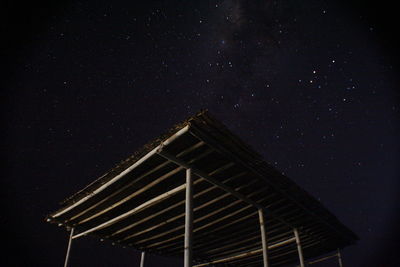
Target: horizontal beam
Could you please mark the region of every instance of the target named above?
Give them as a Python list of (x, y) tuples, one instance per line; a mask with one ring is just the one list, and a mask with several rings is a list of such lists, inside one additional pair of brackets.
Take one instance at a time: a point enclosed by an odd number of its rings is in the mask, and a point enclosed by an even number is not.
[[(171, 241), (178, 240), (184, 235), (182, 234), (173, 237), (169, 239), (154, 243), (146, 247), (154, 247), (158, 246), (162, 244), (167, 244), (165, 245), (157, 248), (160, 249), (165, 249), (169, 247), (173, 246), (177, 243), (180, 243), (180, 241), (174, 242), (171, 245)], [(241, 217), (232, 222), (226, 223), (223, 225), (214, 229), (215, 231), (220, 229), (247, 219), (250, 217), (255, 216), (256, 212), (253, 212), (249, 214)], [(221, 221), (227, 219), (228, 217), (236, 215), (236, 212), (235, 214), (231, 214), (226, 216), (223, 217), (225, 218), (218, 220)], [(197, 233), (199, 230), (199, 228), (197, 228), (193, 231)], [(204, 233), (201, 233), (200, 236), (210, 233), (208, 232)], [(252, 207), (249, 205), (246, 208)], [(212, 225), (207, 225), (207, 227), (211, 226)]]
[[(124, 237), (123, 241), (132, 242), (136, 244), (136, 245), (144, 243), (150, 240), (156, 239), (169, 234), (180, 230), (184, 228), (184, 225), (181, 225), (174, 228), (167, 230), (169, 231), (164, 231), (156, 235), (151, 236), (147, 238), (140, 237), (140, 241), (136, 242), (130, 239), (137, 237), (143, 234), (156, 229), (169, 223), (171, 223), (186, 215), (184, 214), (180, 214), (154, 225), (149, 227), (142, 231), (134, 233), (125, 237)], [(209, 212), (202, 216), (196, 217), (193, 223), (198, 223), (212, 216), (238, 204), (240, 204), (240, 200), (237, 200), (221, 207), (221, 208), (215, 210), (211, 212)], [(197, 212), (202, 209), (220, 200), (229, 196), (230, 195), (226, 193), (213, 199), (210, 201), (198, 206), (193, 210)], [(237, 188), (240, 189), (248, 186), (248, 184), (241, 186)], [(251, 193), (254, 194), (261, 193), (261, 190)], [(231, 164), (228, 164), (218, 169), (222, 169)], [(212, 173), (216, 173), (215, 171)]]
[(78, 201), (49, 216), (53, 218), (58, 217), (67, 212), (86, 201), (105, 189), (112, 184), (116, 182), (129, 173), (134, 169), (154, 155), (155, 155), (160, 148), (169, 144), (176, 140), (180, 136), (186, 133), (189, 129), (189, 125), (187, 125), (169, 138), (156, 147), (129, 167), (113, 178), (99, 187), (90, 194), (84, 197)]
[[(257, 227), (247, 229), (243, 230), (243, 226), (238, 225), (241, 227), (238, 230), (237, 227), (231, 229), (227, 228), (230, 232), (226, 231), (218, 235), (224, 238), (216, 238), (208, 239), (207, 242), (201, 241), (203, 240), (197, 241), (201, 244), (193, 246), (196, 250), (197, 254), (205, 254), (212, 258), (216, 258), (216, 255), (211, 253), (226, 253), (226, 249), (232, 247), (241, 247), (240, 243), (241, 244), (255, 239), (259, 241), (259, 228)], [(268, 241), (272, 243), (276, 242), (280, 242), (283, 237), (287, 238), (287, 236), (291, 235), (291, 231), (281, 231), (282, 227), (280, 223), (270, 224), (269, 230), (267, 232), (270, 237)]]
[(107, 227), (132, 215), (146, 208), (162, 201), (177, 193), (182, 191), (186, 188), (186, 184), (183, 184), (179, 186), (154, 198), (148, 201), (147, 201), (133, 209), (118, 216), (97, 226), (85, 231), (73, 236), (73, 239), (75, 239), (82, 236), (87, 234)]
[[(144, 234), (145, 233), (150, 232), (160, 227), (168, 224), (177, 220), (185, 217), (185, 213), (181, 213), (177, 215), (162, 221), (160, 223), (150, 226), (149, 226), (145, 229), (141, 231), (134, 232), (134, 233), (127, 236), (123, 238), (124, 241), (130, 239)], [(200, 206), (195, 208), (194, 211), (198, 211), (198, 210), (208, 206), (216, 202), (222, 198), (226, 197), (226, 194), (216, 198), (211, 201), (205, 203)], [(183, 226), (182, 225), (179, 229), (183, 228)], [(224, 209), (226, 207), (225, 205)]]
[[(225, 253), (220, 253), (216, 255), (207, 255), (208, 258), (224, 258), (229, 256), (230, 255), (234, 255), (238, 253), (240, 253), (244, 251), (250, 251), (262, 246), (261, 240), (250, 244), (240, 246), (239, 248), (229, 250), (224, 252)], [(274, 246), (271, 248), (275, 249), (271, 251), (268, 246), (269, 258), (271, 258), (271, 255), (275, 255), (281, 251), (286, 249), (288, 248), (283, 246), (290, 243), (294, 243), (293, 241), (289, 241), (286, 243), (282, 244), (278, 246)], [(284, 240), (284, 241), (275, 242), (275, 244), (277, 244), (281, 242), (285, 242), (288, 240)], [(262, 256), (262, 250), (259, 255)]]
[[(112, 202), (114, 198), (140, 181), (145, 178), (151, 175), (170, 164), (172, 162), (166, 161), (148, 171), (142, 174), (120, 188), (96, 202), (87, 208), (78, 213), (65, 221), (67, 223), (75, 224), (74, 220), (79, 220), (79, 224), (85, 222), (90, 219), (79, 218), (82, 217), (87, 217), (92, 218), (88, 213), (101, 205), (105, 205), (107, 201)], [(181, 152), (176, 156), (180, 157), (183, 156), (197, 149), (205, 144), (202, 140), (194, 145), (185, 150)], [(119, 201), (121, 202), (111, 205), (115, 207), (116, 204), (118, 206), (127, 201)]]
[[(170, 238), (146, 245), (143, 245), (143, 247), (150, 248), (156, 247), (163, 244), (172, 242), (171, 241), (179, 239), (183, 237), (183, 233), (178, 234), (180, 230), (184, 227), (182, 225), (171, 230), (165, 231), (157, 235), (143, 240), (143, 239), (135, 243), (137, 245), (166, 235), (170, 235), (174, 232), (178, 232)], [(249, 210), (252, 206), (248, 205), (237, 210), (231, 212), (224, 216), (220, 217), (213, 221), (201, 226), (196, 226), (193, 233), (197, 233), (203, 230), (209, 228), (217, 223), (220, 223), (225, 220), (231, 217), (241, 213), (244, 211)], [(202, 217), (195, 219), (195, 223), (199, 222), (207, 218), (215, 213), (217, 213), (223, 210), (229, 206), (233, 206), (233, 204), (240, 204), (240, 199), (228, 205), (208, 214), (207, 214)], [(226, 227), (235, 222), (245, 219), (249, 216), (242, 216), (233, 222), (224, 223), (221, 227)], [(250, 194), (251, 195), (259, 194), (263, 190), (258, 190)], [(157, 249), (165, 249), (172, 245), (165, 245)], [(242, 187), (248, 186), (247, 185), (235, 188), (235, 190), (239, 190)], [(208, 232), (200, 234), (200, 236), (209, 234)], [(257, 212), (253, 212), (249, 215), (252, 216)], [(214, 228), (213, 230), (218, 230), (216, 229)]]
[[(114, 232), (109, 236), (106, 237), (108, 237), (122, 234), (122, 233), (131, 229), (152, 219), (158, 216), (161, 216), (166, 212), (173, 209), (183, 205), (185, 204), (185, 200), (182, 200), (168, 207), (150, 215), (123, 228), (119, 229)], [(218, 189), (218, 187), (216, 186), (211, 186), (195, 194), (194, 197), (196, 199), (214, 190)], [(235, 179), (245, 174), (245, 172), (242, 172), (223, 181), (226, 182)], [(203, 179), (201, 179), (201, 182), (206, 181)], [(184, 216), (184, 212), (180, 215)]]
[[(297, 247), (294, 244), (294, 247), (287, 247), (281, 246), (270, 251), (270, 259), (272, 263), (278, 265), (275, 259), (278, 259), (285, 256), (285, 262), (292, 262), (298, 259)], [(228, 263), (233, 266), (250, 266), (254, 265), (259, 266), (262, 261), (262, 256), (261, 252), (258, 254), (254, 254), (251, 256), (239, 259), (232, 260)], [(307, 237), (302, 239), (303, 247), (306, 248), (313, 246), (320, 241), (315, 242), (311, 237)], [(288, 259), (288, 254), (293, 254), (292, 259)], [(213, 258), (213, 254), (208, 257)], [(294, 241), (288, 243), (295, 243)], [(292, 230), (290, 234), (293, 234)], [(250, 260), (251, 263), (247, 262)], [(275, 243), (280, 243), (279, 241)]]
[[(287, 191), (282, 189), (271, 181), (267, 179), (264, 179), (267, 183), (273, 187), (276, 191), (280, 193), (288, 199), (292, 201), (301, 208), (307, 212), (313, 217), (317, 219), (348, 240), (353, 240), (348, 235), (343, 232), (332, 225), (329, 221), (322, 217), (318, 215), (314, 212), (312, 206), (311, 208), (305, 205), (298, 201)], [(238, 156), (228, 151), (219, 143), (205, 135), (203, 131), (195, 124), (191, 124), (190, 131), (192, 135), (197, 137), (199, 140), (203, 140), (208, 143), (216, 147), (220, 150), (228, 154), (233, 158), (244, 165), (247, 169), (251, 171), (260, 177), (264, 178), (263, 174), (259, 172), (260, 171), (244, 161)]]
[[(131, 243), (132, 242), (131, 238), (136, 237), (142, 235), (142, 234), (155, 229), (172, 222), (182, 217), (183, 216), (180, 215), (173, 217), (159, 224), (149, 228), (141, 232), (137, 233), (135, 233), (124, 238), (123, 241), (127, 241), (128, 239)], [(156, 239), (165, 235), (184, 229), (184, 225), (180, 225), (167, 231), (164, 231), (158, 234), (150, 236), (151, 237), (145, 238), (141, 238), (139, 242), (134, 242), (136, 245), (144, 243), (149, 241), (150, 240)], [(220, 210), (216, 210), (204, 216), (197, 218), (193, 222), (196, 223), (205, 219), (211, 216), (215, 213), (220, 212)], [(233, 202), (221, 208), (224, 209), (234, 206), (238, 203)]]
[[(258, 249), (256, 250), (250, 251), (240, 254), (232, 256), (227, 257), (222, 259), (219, 259), (206, 263), (199, 264), (194, 266), (194, 267), (198, 267), (210, 265), (215, 264), (222, 263), (247, 257), (262, 253), (262, 249)], [(296, 240), (294, 237), (278, 243), (272, 244), (268, 246), (268, 249), (271, 249), (279, 247), (290, 243), (295, 241)]]
[[(284, 257), (286, 262), (291, 262), (296, 261), (298, 257), (297, 253), (297, 249), (296, 246), (289, 246), (283, 247), (285, 246), (279, 246), (281, 247), (275, 249), (269, 252), (271, 252), (270, 257), (269, 257), (274, 266), (277, 265), (278, 267), (277, 259)], [(232, 265), (233, 266), (243, 266), (242, 263), (245, 266), (251, 266), (251, 264), (257, 264), (258, 267), (262, 261), (261, 253), (259, 254), (255, 254), (252, 256), (235, 260), (228, 263)], [(304, 243), (306, 247), (313, 246), (315, 243), (312, 239), (308, 238)]]
[(338, 257), (338, 253), (335, 253), (335, 254), (324, 257), (311, 261), (310, 261), (306, 264), (309, 265), (321, 262), (335, 257)]
[[(281, 217), (271, 210), (252, 200), (239, 192), (236, 191), (230, 187), (223, 183), (211, 177), (191, 164), (184, 161), (178, 158), (165, 150), (163, 146), (158, 149), (157, 153), (168, 160), (178, 165), (187, 169), (191, 169), (194, 174), (198, 176), (203, 178), (209, 182), (232, 194), (234, 196), (249, 204), (258, 210), (262, 209), (267, 214), (271, 217), (277, 219), (282, 223), (293, 229), (297, 227)], [(305, 230), (302, 231), (309, 235), (313, 236)], [(254, 172), (258, 175), (260, 173)], [(255, 170), (250, 169), (253, 171)]]
[[(200, 227), (195, 228), (194, 232), (196, 233), (199, 231), (212, 226), (213, 225), (222, 221), (225, 220), (230, 217), (238, 214), (245, 210), (250, 208), (252, 206), (248, 205), (236, 211), (231, 213), (211, 222), (204, 225)], [(150, 244), (145, 247), (151, 248), (155, 247), (161, 244), (164, 244), (173, 240), (175, 240), (181, 238), (184, 234), (178, 234), (173, 237), (169, 239), (160, 241), (159, 242)], [(183, 228), (179, 226), (179, 229), (173, 229), (173, 231), (167, 231), (156, 236), (151, 237), (150, 239), (142, 240), (136, 243), (136, 244), (140, 244), (153, 239), (157, 238), (176, 231)]]
[(192, 169), (193, 173), (200, 177), (201, 177), (213, 184), (230, 193), (234, 196), (255, 207), (258, 208), (256, 209), (262, 208), (264, 208), (254, 201), (250, 199), (238, 192), (221, 182), (209, 176), (209, 175), (202, 171), (197, 169), (193, 166), (191, 164), (187, 163), (184, 161), (165, 151), (163, 146), (162, 146), (155, 152), (168, 160), (177, 164), (178, 165), (183, 167), (187, 169)]
[[(214, 248), (221, 248), (221, 246), (228, 246), (234, 242), (241, 241), (241, 239), (236, 237), (239, 236), (243, 233), (243, 225), (236, 224), (239, 222), (242, 224), (241, 220), (248, 218), (249, 216), (243, 216), (238, 219), (232, 222), (228, 222), (220, 227), (214, 228), (210, 231), (203, 232), (199, 235), (196, 235), (195, 242), (199, 244), (194, 244), (194, 248), (197, 254), (201, 253), (200, 254), (213, 249)], [(289, 232), (292, 233), (291, 227), (286, 229), (288, 230), (282, 231), (287, 227), (277, 222), (273, 224), (268, 232), (271, 236), (270, 240), (276, 239), (282, 237), (287, 236)], [(182, 246), (181, 241), (176, 241), (160, 247), (158, 249), (166, 250), (173, 255), (177, 253), (182, 250), (181, 246)], [(222, 236), (223, 238), (209, 240), (209, 236), (215, 236), (214, 232), (218, 233), (218, 236)], [(260, 227), (256, 226), (252, 231), (258, 233), (255, 235), (259, 236), (259, 228)], [(171, 237), (170, 241), (174, 239), (179, 239), (181, 236), (176, 236), (172, 238)], [(232, 223), (235, 225), (233, 229), (228, 228)], [(245, 229), (247, 239), (250, 235), (246, 231), (249, 231)], [(251, 216), (256, 215), (255, 211), (249, 214)], [(278, 231), (278, 236), (271, 234)], [(236, 238), (235, 237), (232, 241), (231, 237), (233, 234)], [(273, 217), (272, 220), (276, 220)]]
[(232, 195), (253, 206), (258, 210), (260, 209), (265, 210), (267, 214), (271, 217), (273, 217), (290, 227), (295, 228), (294, 226), (288, 223), (282, 219), (273, 212), (264, 207), (258, 203), (252, 200), (223, 183), (211, 177), (204, 172), (196, 168), (192, 165), (180, 159), (175, 156), (164, 150), (164, 146), (161, 146), (156, 153), (176, 164), (183, 167), (187, 169), (192, 169), (193, 173), (198, 176), (203, 178), (209, 182), (232, 194)]
[[(123, 204), (132, 199), (145, 192), (149, 190), (153, 187), (184, 169), (180, 166), (176, 168), (163, 175), (152, 181), (148, 184), (135, 191), (129, 195), (122, 199), (112, 204), (89, 217), (80, 221), (78, 224), (82, 224), (87, 222), (113, 209)], [(206, 151), (197, 156), (189, 161), (192, 163), (201, 159), (205, 157), (209, 154), (210, 154), (212, 150), (206, 150)]]
[[(220, 258), (226, 256), (227, 254), (230, 255), (236, 252), (239, 252), (245, 250), (244, 247), (249, 247), (249, 244), (253, 246), (261, 244), (260, 238), (258, 234), (254, 231), (253, 235), (249, 235), (244, 238), (244, 240), (237, 242), (238, 243), (233, 242), (230, 245), (219, 247), (216, 249), (200, 252), (196, 250), (198, 254), (208, 255), (206, 256), (209, 258)], [(282, 233), (279, 238), (279, 236), (273, 236), (275, 237), (269, 239), (270, 244), (271, 243), (277, 243), (282, 242), (282, 238), (280, 237), (284, 237), (288, 238), (287, 232), (283, 235)], [(251, 238), (248, 237), (251, 236)]]
[[(287, 263), (294, 262), (298, 259), (297, 250), (297, 248), (293, 247), (281, 247), (276, 249), (271, 255), (270, 259), (273, 266), (280, 266), (283, 262)], [(262, 259), (261, 254), (255, 254), (255, 255), (248, 257), (231, 261), (228, 263), (232, 266), (260, 266), (262, 262)], [(316, 243), (311, 240), (310, 240), (306, 242), (305, 241), (306, 247), (312, 246)], [(284, 257), (284, 260), (278, 260), (283, 257)]]
[[(275, 263), (274, 264), (278, 266), (284, 263), (294, 262), (298, 261), (298, 256), (297, 249), (298, 248), (294, 247), (285, 252), (283, 252), (279, 254), (271, 256), (271, 260)], [(305, 241), (303, 247), (304, 249), (315, 246), (315, 245), (319, 243), (318, 241), (314, 241), (310, 240), (306, 242)], [(282, 259), (280, 261), (280, 258), (284, 258)]]
[(161, 176), (155, 180), (154, 180), (148, 184), (142, 187), (138, 190), (118, 201), (101, 210), (94, 214), (78, 222), (78, 224), (83, 224), (94, 219), (115, 208), (125, 203), (143, 193), (147, 191), (158, 184), (183, 170), (183, 168), (182, 167), (178, 167)]
[[(257, 228), (252, 229), (246, 228), (242, 225), (248, 223), (248, 221), (243, 221), (241, 217), (236, 223), (231, 223), (225, 224), (217, 228), (218, 229), (213, 228), (212, 231), (207, 231), (196, 235), (195, 243), (194, 248), (196, 250), (196, 254), (201, 253), (205, 250), (223, 245), (230, 244), (228, 241), (230, 240), (234, 243), (235, 239), (231, 239), (233, 235), (237, 240), (239, 235), (253, 231), (254, 232), (258, 230)], [(170, 253), (177, 253), (182, 250), (181, 244), (180, 240), (171, 244), (161, 247)], [(210, 240), (210, 236), (213, 236), (212, 240)], [(224, 230), (221, 235), (221, 230)], [(253, 216), (254, 212), (250, 214)], [(218, 238), (214, 236), (221, 236)]]
[[(185, 183), (184, 185), (179, 186), (148, 201), (131, 210), (103, 223), (85, 231), (74, 236), (73, 238), (77, 238), (87, 234), (107, 227), (132, 215), (148, 207), (158, 203), (165, 199), (166, 199), (175, 194), (185, 189)], [(209, 173), (214, 174), (231, 167), (234, 163), (229, 163)], [(174, 172), (177, 170), (184, 170), (181, 166), (176, 169), (170, 172)], [(197, 181), (196, 179), (195, 184), (205, 179), (200, 177)], [(202, 156), (198, 156), (190, 161), (193, 162)]]

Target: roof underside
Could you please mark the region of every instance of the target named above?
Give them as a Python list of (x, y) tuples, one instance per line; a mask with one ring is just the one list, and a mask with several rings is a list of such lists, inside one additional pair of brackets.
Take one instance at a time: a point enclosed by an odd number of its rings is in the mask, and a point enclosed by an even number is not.
[[(219, 260), (223, 264), (231, 264), (235, 266), (260, 266), (262, 262), (260, 227), (257, 208), (250, 203), (255, 203), (265, 209), (266, 223), (270, 262), (271, 266), (278, 266), (296, 262), (298, 258), (296, 244), (292, 242), (279, 246), (274, 244), (293, 239), (293, 228), (298, 228), (305, 258), (311, 258), (354, 243), (358, 238), (317, 201), (293, 182), (264, 161), (260, 156), (231, 133), (220, 123), (211, 117), (204, 111), (173, 128), (169, 133), (154, 141), (91, 184), (64, 202), (61, 209), (48, 216), (48, 221), (75, 228), (75, 238), (86, 235), (90, 235), (125, 246), (169, 256), (183, 255), (185, 208), (185, 167), (169, 160), (158, 153), (162, 150), (194, 168), (194, 192), (193, 256), (197, 264)], [(205, 178), (212, 179), (236, 191), (251, 202), (246, 202)]]

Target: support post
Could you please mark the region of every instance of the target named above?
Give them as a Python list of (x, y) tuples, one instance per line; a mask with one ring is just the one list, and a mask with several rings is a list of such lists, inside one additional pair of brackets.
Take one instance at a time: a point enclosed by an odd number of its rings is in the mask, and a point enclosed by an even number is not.
[(74, 232), (74, 228), (71, 228), (70, 233), (70, 234), (67, 250), (64, 266), (65, 267), (69, 266), (68, 265), (69, 258), (72, 241), (72, 239)]
[(343, 265), (340, 251), (341, 250), (337, 249), (337, 255), (338, 259), (339, 267), (343, 267)]
[(145, 259), (145, 251), (143, 251), (142, 250), (141, 255), (140, 267), (144, 267)]
[(190, 168), (186, 170), (186, 189), (185, 212), (185, 227), (184, 250), (184, 267), (192, 267), (192, 245), (193, 223), (193, 182), (192, 171)]
[(264, 213), (262, 209), (258, 209), (259, 219), (261, 235), (262, 244), (263, 260), (263, 266), (265, 267), (269, 267), (268, 252), (267, 240), (266, 236), (265, 221)]
[(294, 232), (294, 233), (296, 240), (297, 247), (299, 256), (300, 266), (300, 267), (304, 267), (305, 266), (304, 261), (302, 248), (301, 246), (299, 234), (297, 229), (295, 227)]

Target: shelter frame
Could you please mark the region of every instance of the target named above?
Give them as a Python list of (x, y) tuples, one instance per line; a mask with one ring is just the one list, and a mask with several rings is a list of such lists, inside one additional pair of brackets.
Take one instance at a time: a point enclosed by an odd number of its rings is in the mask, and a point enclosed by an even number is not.
[[(185, 267), (200, 266), (225, 262), (249, 266), (260, 264), (266, 267), (297, 261), (303, 267), (306, 260), (353, 243), (357, 237), (316, 201), (287, 178), (263, 162), (259, 156), (206, 113), (200, 113), (170, 131), (168, 135), (149, 145), (139, 157), (133, 157), (104, 175), (68, 200), (63, 208), (48, 216), (48, 222), (57, 223), (71, 229), (65, 264), (67, 267), (72, 240), (88, 235), (94, 235), (114, 242), (123, 246), (131, 246), (142, 251), (140, 267), (144, 266), (145, 255), (157, 251), (171, 256), (182, 252)], [(215, 242), (207, 237), (215, 234)], [(337, 255), (341, 266), (340, 251)], [(129, 207), (127, 203), (138, 203)], [(234, 235), (232, 231), (238, 231), (238, 236)], [(177, 212), (184, 206), (184, 212)]]

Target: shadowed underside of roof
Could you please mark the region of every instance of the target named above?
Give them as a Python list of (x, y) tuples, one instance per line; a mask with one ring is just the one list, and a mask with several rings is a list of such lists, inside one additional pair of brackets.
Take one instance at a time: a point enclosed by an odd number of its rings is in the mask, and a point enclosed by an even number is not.
[(146, 146), (126, 160), (82, 190), (63, 202), (61, 209), (48, 216), (48, 221), (76, 229), (74, 238), (89, 235), (108, 240), (125, 247), (129, 247), (167, 256), (178, 256), (183, 254), (185, 222), (185, 171), (188, 166), (194, 170), (194, 188), (193, 257), (196, 263), (214, 262), (214, 264), (231, 264), (235, 266), (259, 266), (262, 262), (260, 227), (257, 207), (264, 209), (271, 267), (296, 262), (298, 258), (296, 244), (293, 240), (293, 229), (298, 228), (305, 258), (311, 258), (353, 244), (358, 238), (315, 199), (289, 179), (264, 161), (259, 155), (206, 112), (201, 112), (174, 127), (167, 133)]

